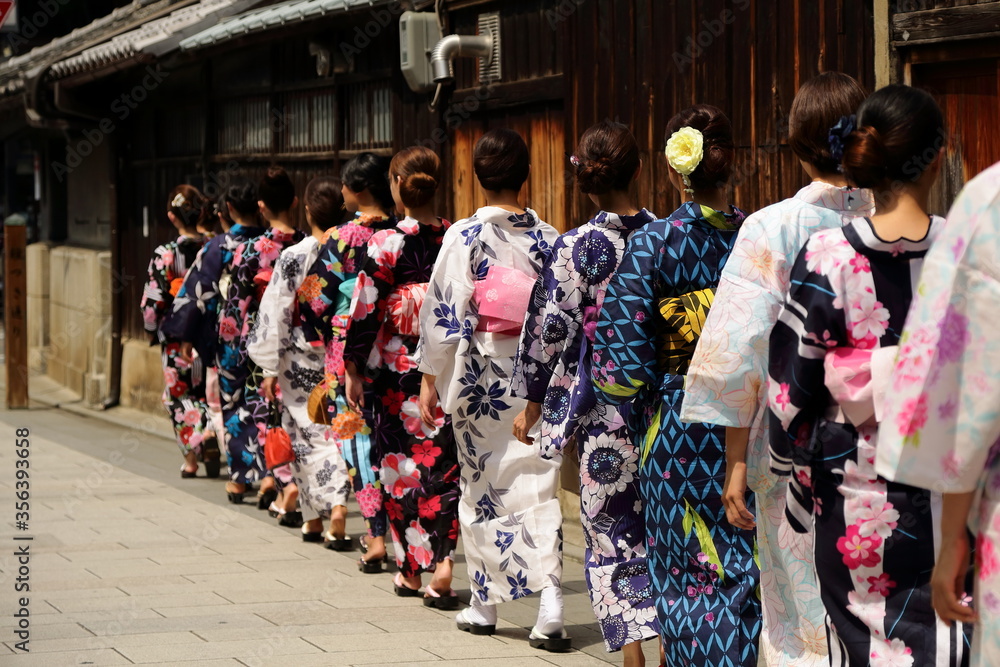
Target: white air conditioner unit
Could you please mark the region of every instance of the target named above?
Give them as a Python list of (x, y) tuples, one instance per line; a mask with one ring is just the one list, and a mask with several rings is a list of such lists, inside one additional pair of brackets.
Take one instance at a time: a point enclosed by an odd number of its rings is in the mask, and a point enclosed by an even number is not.
[(405, 79), (412, 91), (420, 93), (430, 91), (436, 88), (430, 62), (431, 53), (442, 36), (436, 15), (432, 13), (407, 11), (401, 15), (399, 28), (400, 42), (400, 66)]

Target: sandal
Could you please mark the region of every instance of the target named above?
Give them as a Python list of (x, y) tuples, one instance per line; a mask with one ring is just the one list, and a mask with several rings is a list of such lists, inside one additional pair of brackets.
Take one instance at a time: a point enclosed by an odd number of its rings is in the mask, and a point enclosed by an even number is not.
[[(246, 484), (243, 491), (231, 491), (228, 484), (226, 490), (228, 501), (233, 504), (243, 504), (245, 495), (253, 490), (249, 484)], [(231, 484), (235, 484), (232, 481)]]
[(260, 491), (257, 496), (257, 506), (259, 510), (266, 510), (272, 505), (277, 498), (277, 491), (274, 487)]
[(360, 551), (365, 555), (368, 551), (369, 547), (367, 535), (363, 535), (358, 539)]
[(201, 450), (202, 460), (205, 466), (206, 474), (206, 478), (217, 478), (220, 476), (221, 464), (221, 453), (218, 445), (218, 441), (215, 435), (207, 438), (203, 441)]
[(454, 590), (450, 589), (444, 594), (439, 593), (429, 586), (425, 586), (425, 594), (423, 600), (423, 606), (448, 611), (457, 609), (459, 605), (459, 600)]
[(351, 551), (353, 548), (353, 540), (350, 536), (337, 537), (328, 532), (321, 533), (322, 537), (323, 546), (328, 549), (335, 551), (342, 552)]
[(420, 597), (420, 593), (418, 589), (408, 588), (403, 580), (401, 573), (397, 572), (393, 580), (393, 583), (395, 594), (400, 597)]
[(324, 533), (321, 531), (314, 532), (306, 531), (303, 524), (302, 537), (302, 542), (318, 543), (323, 542), (324, 538)]
[(297, 528), (302, 526), (304, 522), (301, 511), (295, 510), (290, 512), (281, 512), (278, 522), (279, 526)]
[(546, 635), (542, 634), (533, 628), (529, 635), (529, 645), (533, 648), (544, 650), (550, 652), (564, 652), (572, 650), (571, 641), (564, 628), (556, 635)]
[(187, 470), (186, 464), (181, 466), (180, 472), (182, 479), (188, 479), (197, 477), (197, 467), (194, 472)]
[(475, 635), (486, 636), (495, 634), (496, 629), (496, 624), (486, 625), (480, 624), (468, 621), (465, 615), (468, 609), (459, 613), (456, 617), (457, 626), (459, 630)]
[(363, 558), (359, 559), (358, 563), (359, 571), (360, 571), (366, 574), (377, 574), (382, 573), (386, 558), (382, 557), (377, 559), (367, 560)]

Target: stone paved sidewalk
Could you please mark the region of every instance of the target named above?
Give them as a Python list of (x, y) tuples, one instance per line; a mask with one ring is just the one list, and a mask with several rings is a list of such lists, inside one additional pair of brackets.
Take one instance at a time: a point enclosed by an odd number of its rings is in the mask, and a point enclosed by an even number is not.
[[(54, 409), (0, 412), (0, 510), (0, 664), (45, 666), (142, 664), (225, 665), (431, 665), (445, 662), (470, 665), (581, 666), (620, 663), (620, 657), (605, 654), (583, 584), (581, 564), (567, 561), (565, 581), (567, 627), (577, 649), (567, 654), (549, 654), (529, 648), (526, 639), (537, 609), (537, 596), (501, 606), (496, 636), (476, 637), (457, 631), (451, 613), (424, 608), (419, 600), (398, 598), (392, 593), (391, 574), (362, 575), (354, 565), (359, 554), (338, 554), (301, 541), (296, 531), (281, 528), (254, 507), (226, 505), (221, 480), (181, 480), (177, 471), (181, 460), (171, 442), (134, 428), (128, 429)], [(31, 513), (29, 534), (35, 538), (30, 543), (30, 654), (15, 652), (16, 562), (14, 555), (14, 429), (30, 428)], [(455, 586), (464, 601), (469, 595), (463, 559), (459, 556)], [(353, 507), (348, 529), (357, 536), (363, 527)], [(647, 663), (656, 665), (653, 643), (646, 643)]]

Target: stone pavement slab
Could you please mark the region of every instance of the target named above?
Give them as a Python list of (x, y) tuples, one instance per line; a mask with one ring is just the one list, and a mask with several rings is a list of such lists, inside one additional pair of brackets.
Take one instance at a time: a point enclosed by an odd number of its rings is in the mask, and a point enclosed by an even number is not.
[[(500, 606), (497, 635), (479, 638), (456, 630), (452, 613), (422, 607), (420, 600), (395, 597), (389, 573), (363, 576), (355, 567), (359, 552), (340, 554), (301, 541), (298, 531), (280, 527), (252, 504), (227, 505), (221, 480), (180, 480), (175, 445), (140, 428), (130, 429), (48, 409), (0, 413), (0, 432), (28, 427), (31, 434), (31, 526), (17, 536), (31, 536), (30, 611), (31, 653), (14, 651), (16, 560), (12, 557), (14, 470), (11, 456), (0, 457), (0, 507), (7, 511), (0, 515), (0, 663), (7, 665), (108, 665), (131, 664), (212, 665), (373, 665), (580, 666), (620, 663), (620, 656), (605, 654), (578, 563), (566, 561), (566, 619), (576, 650), (556, 656), (530, 649), (526, 637), (537, 610), (537, 597)], [(455, 587), (463, 601), (470, 597), (462, 553), (457, 555)], [(355, 506), (347, 528), (356, 536), (364, 530)], [(655, 665), (655, 645), (646, 644), (648, 661)]]

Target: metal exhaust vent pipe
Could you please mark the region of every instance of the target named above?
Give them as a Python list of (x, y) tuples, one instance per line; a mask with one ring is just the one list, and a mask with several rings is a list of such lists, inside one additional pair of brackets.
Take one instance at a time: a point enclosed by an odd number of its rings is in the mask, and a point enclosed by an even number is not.
[(452, 34), (441, 39), (434, 48), (431, 59), (431, 64), (434, 82), (439, 84), (451, 81), (454, 77), (451, 61), (457, 57), (493, 58), (494, 52), (494, 35), (476, 36)]

